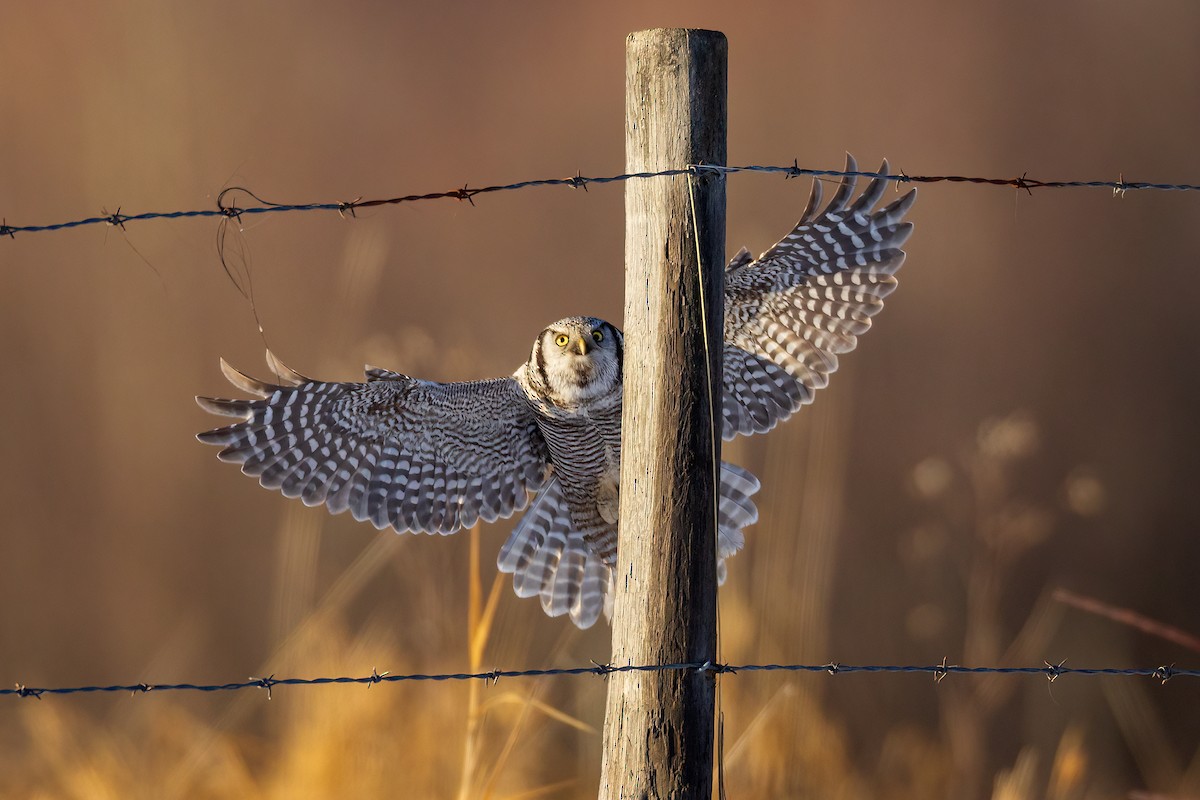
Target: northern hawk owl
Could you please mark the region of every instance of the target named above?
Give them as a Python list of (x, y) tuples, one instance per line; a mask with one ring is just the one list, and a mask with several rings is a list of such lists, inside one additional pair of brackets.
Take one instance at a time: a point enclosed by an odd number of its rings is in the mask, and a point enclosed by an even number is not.
[[(497, 557), (500, 571), (511, 573), (518, 596), (537, 596), (549, 616), (567, 615), (583, 629), (611, 610), (616, 552), (621, 433), (623, 335), (613, 324), (590, 317), (570, 317), (549, 325), (535, 338), (530, 356), (509, 378), (442, 384), (380, 369), (368, 369), (365, 383), (324, 382), (307, 378), (267, 356), (279, 383), (256, 381), (221, 362), (225, 377), (255, 400), (196, 398), (205, 410), (243, 420), (199, 435), (200, 441), (221, 446), (220, 460), (238, 463), (263, 486), (375, 525), (378, 529), (446, 534), (526, 510)], [(754, 260), (744, 248), (728, 264), (725, 278), (722, 437), (766, 432), (810, 401), (837, 368), (839, 355), (852, 350), (894, 287), (912, 225), (902, 220), (915, 199), (915, 190), (876, 210), (887, 182), (877, 178), (854, 200), (855, 176), (845, 176), (828, 206), (821, 210), (821, 183), (817, 181), (799, 223), (787, 236)], [(758, 520), (752, 497), (760, 483), (746, 470), (724, 462), (719, 487), (719, 578), (725, 578), (725, 560), (743, 546), (742, 529)], [(846, 172), (858, 171), (850, 157)]]

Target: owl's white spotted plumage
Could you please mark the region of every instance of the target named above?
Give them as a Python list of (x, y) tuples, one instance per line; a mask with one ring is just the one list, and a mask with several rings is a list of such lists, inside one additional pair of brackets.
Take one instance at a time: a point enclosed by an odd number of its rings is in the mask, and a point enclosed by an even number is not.
[[(224, 446), (219, 455), (282, 494), (394, 530), (448, 534), (481, 521), (489, 522), (528, 509), (499, 553), (498, 567), (514, 576), (514, 588), (521, 597), (539, 596), (548, 615), (568, 615), (577, 626), (588, 628), (611, 604), (616, 551), (623, 355), (623, 334), (608, 322), (588, 317), (568, 317), (549, 326), (535, 339), (529, 358), (510, 378), (441, 384), (370, 368), (365, 383), (334, 383), (308, 379), (267, 356), (279, 384), (260, 382), (221, 363), (227, 379), (257, 400), (196, 399), (204, 409), (242, 421), (198, 435), (202, 442)], [(853, 349), (896, 284), (894, 274), (905, 258), (901, 247), (913, 228), (902, 220), (916, 196), (912, 191), (877, 211), (886, 183), (876, 179), (852, 202), (856, 179), (847, 176), (823, 211), (819, 181), (795, 230), (755, 260), (744, 249), (728, 265), (726, 275), (722, 412), (724, 437), (765, 432), (810, 401), (838, 366), (837, 356)], [(742, 547), (743, 529), (758, 519), (752, 499), (759, 482), (744, 469), (723, 463), (719, 491), (719, 577), (724, 579), (726, 559)], [(848, 157), (848, 173), (858, 169)]]

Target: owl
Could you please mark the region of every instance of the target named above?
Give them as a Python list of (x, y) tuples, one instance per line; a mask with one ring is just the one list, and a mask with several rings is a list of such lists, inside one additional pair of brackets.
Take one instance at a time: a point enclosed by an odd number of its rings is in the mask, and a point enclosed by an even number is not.
[[(256, 399), (196, 398), (202, 409), (240, 421), (197, 435), (202, 442), (223, 447), (218, 458), (238, 464), (265, 487), (374, 525), (377, 529), (446, 534), (525, 511), (498, 554), (498, 569), (511, 574), (517, 596), (538, 598), (549, 616), (566, 615), (582, 629), (611, 614), (617, 546), (622, 402), (623, 334), (614, 325), (593, 317), (568, 317), (546, 327), (534, 340), (528, 359), (509, 377), (442, 384), (370, 367), (363, 383), (324, 382), (305, 377), (266, 354), (277, 383), (256, 380), (221, 362), (222, 372), (235, 387)], [(725, 278), (722, 437), (766, 432), (809, 402), (837, 368), (839, 356), (853, 349), (893, 289), (912, 225), (902, 220), (915, 200), (915, 189), (877, 210), (887, 182), (874, 178), (856, 199), (856, 177), (846, 175), (823, 210), (821, 182), (816, 182), (800, 221), (788, 235), (754, 260), (744, 248), (727, 265)], [(743, 529), (758, 520), (753, 496), (761, 484), (747, 470), (722, 462), (718, 490), (718, 579), (724, 581), (727, 559), (743, 547)], [(857, 172), (857, 164), (848, 156), (846, 172)]]

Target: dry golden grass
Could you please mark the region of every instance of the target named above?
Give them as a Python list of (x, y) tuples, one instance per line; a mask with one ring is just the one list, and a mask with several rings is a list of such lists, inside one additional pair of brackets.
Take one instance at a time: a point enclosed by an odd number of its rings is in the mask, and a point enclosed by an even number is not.
[[(965, 664), (1038, 664), (1062, 628), (1064, 609), (1045, 587), (1021, 580), (1022, 567), (1055, 537), (1062, 515), (1102, 515), (1109, 492), (1094, 469), (1072, 467), (1059, 488), (1030, 487), (1018, 479), (1041, 452), (1039, 426), (1026, 414), (983, 422), (975, 441), (958, 455), (931, 455), (888, 481), (910, 484), (905, 506), (887, 510), (897, 530), (854, 536), (864, 517), (855, 506), (878, 491), (849, 486), (854, 372), (844, 370), (821, 402), (762, 440), (727, 443), (725, 457), (750, 466), (764, 479), (760, 524), (749, 532), (747, 549), (732, 562), (720, 609), (722, 661), (827, 663), (839, 652), (867, 660), (881, 653), (908, 653), (924, 664), (942, 652)], [(54, 697), (16, 703), (0, 721), (0, 796), (37, 798), (326, 798), (331, 797), (582, 798), (595, 796), (605, 688), (597, 679), (581, 677), (364, 686), (277, 687), (270, 702), (260, 690), (200, 698), (166, 694), (88, 701)], [(1015, 708), (1055, 704), (1045, 686), (1004, 676), (953, 677), (937, 685), (918, 676), (848, 676), (754, 673), (721, 678), (722, 763), (730, 797), (913, 798), (1085, 800), (1139, 787), (1182, 796), (1200, 791), (1200, 751), (1172, 742), (1144, 686), (1109, 683), (1090, 702), (1112, 720), (1099, 734), (1084, 719), (1053, 719), (1044, 731), (1014, 724)], [(273, 647), (254, 675), (363, 675), (373, 668), (398, 672), (475, 672), (497, 667), (575, 666), (606, 658), (605, 629), (581, 635), (563, 620), (544, 619), (534, 603), (518, 601), (491, 563), (501, 532), (470, 530), (465, 551), (411, 537), (363, 534), (364, 547), (332, 576), (321, 566), (325, 529), (344, 523), (291, 503), (282, 506), (267, 615)], [(470, 348), (411, 327), (384, 337), (345, 325), (315, 356), (317, 374), (340, 375), (351, 357), (446, 379), (486, 373)], [(331, 300), (338, 319), (360, 320), (379, 291), (388, 243), (368, 232), (351, 237)], [(885, 579), (847, 586), (852, 570), (882, 560)], [(1013, 586), (1039, 598), (1013, 623)], [(894, 552), (860, 552), (863, 540), (894, 542)], [(1113, 752), (1130, 754), (1131, 770), (1112, 766)], [(875, 603), (867, 624), (848, 612)]]
[[(11, 5), (0, 34), (4, 105), (0, 131), (0, 217), (23, 226), (98, 214), (209, 207), (222, 186), (242, 185), (275, 202), (377, 197), (546, 176), (620, 172), (623, 37), (650, 24), (704, 24), (730, 36), (730, 156), (734, 161), (836, 166), (846, 150), (916, 172), (1194, 181), (1199, 82), (1198, 3), (731, 3), (726, 0), (553, 4), (522, 15), (509, 4), (355, 3), (226, 4), (70, 1)], [(941, 183), (922, 190), (900, 293), (818, 403), (775, 432), (727, 448), (763, 479), (762, 515), (722, 592), (722, 658), (732, 661), (1025, 663), (1194, 665), (1179, 646), (1051, 599), (1059, 587), (1197, 632), (1196, 370), (1194, 193), (1034, 192)], [(503, 523), (480, 530), (474, 573), (469, 535), (442, 540), (384, 535), (261, 492), (190, 439), (203, 421), (188, 396), (221, 390), (217, 355), (251, 370), (262, 361), (253, 318), (214, 258), (215, 220), (193, 219), (4, 237), (0, 302), (1, 419), (0, 681), (29, 684), (243, 679), (247, 677), (578, 665), (608, 657), (605, 629), (580, 634), (492, 583)], [(592, 678), (464, 684), (337, 686), (204, 696), (161, 694), (0, 700), (0, 797), (593, 796), (605, 684)], [(589, 193), (546, 189), (492, 196), (477, 205), (440, 202), (336, 214), (245, 215), (227, 243), (251, 259), (260, 320), (281, 357), (315, 376), (352, 380), (364, 360), (437, 380), (490, 376), (513, 370), (541, 325), (568, 312), (621, 316), (622, 189), (595, 187)], [(1072, 680), (757, 673), (723, 677), (725, 779), (731, 797), (1100, 797), (1200, 796), (1196, 682)], [(807, 183), (745, 174), (729, 181), (729, 247), (766, 248), (804, 207)], [(1031, 415), (974, 426), (1009, 406), (1029, 406)]]
[[(19, 703), (13, 710), (0, 787), (5, 796), (36, 798), (325, 798), (329, 797), (578, 798), (594, 796), (603, 695), (589, 678), (553, 678), (481, 683), (414, 683), (276, 689), (270, 702), (259, 690), (203, 699), (160, 695), (106, 699), (90, 712), (65, 697)], [(1086, 728), (1069, 723), (1055, 736), (1031, 736), (1007, 762), (996, 759), (992, 742), (1013, 739), (999, 721), (1025, 689), (1016, 679), (991, 676), (918, 687), (939, 710), (936, 724), (901, 723), (873, 733), (877, 745), (865, 747), (860, 721), (841, 716), (829, 699), (833, 679), (818, 675), (762, 673), (722, 678), (723, 760), (727, 792), (733, 797), (924, 798), (939, 796), (1063, 800), (1113, 796), (1112, 771), (1096, 771)], [(277, 594), (278, 645), (261, 674), (360, 675), (372, 664), (396, 671), (485, 671), (498, 656), (533, 665), (558, 663), (578, 636), (569, 630), (553, 644), (531, 638), (516, 642), (497, 640), (500, 612), (511, 600), (504, 576), (493, 574), (478, 528), (470, 531), (465, 596), (441, 610), (446, 624), (465, 619), (460, 647), (434, 654), (405, 652), (392, 621), (372, 616), (351, 630), (346, 608), (396, 556), (398, 537), (380, 536), (314, 601), (312, 587), (321, 518), (288, 509), (282, 528)], [(767, 446), (766, 464), (805, 482), (802, 496), (768, 495), (760, 537), (733, 564), (731, 584), (721, 600), (722, 656), (728, 660), (799, 660), (819, 663), (828, 658), (835, 609), (832, 570), (844, 495), (833, 456), (841, 445), (846, 423), (828, 404), (809, 429), (786, 428)], [(1005, 635), (997, 597), (1021, 551), (1036, 547), (1054, 532), (1053, 512), (1012, 496), (1012, 467), (1036, 452), (1036, 425), (1020, 416), (985, 423), (978, 442), (961, 459), (919, 463), (912, 476), (914, 491), (935, 515), (970, 511), (977, 536), (962, 549), (965, 663), (1034, 663), (1061, 620), (1061, 607), (1045, 598), (1015, 635)], [(1184, 795), (1198, 786), (1200, 756), (1175, 752), (1140, 685), (1112, 683), (1104, 691), (1147, 786)], [(930, 543), (928, 531), (908, 543), (907, 570), (944, 556), (950, 542)], [(912, 636), (927, 637), (944, 623), (908, 615)], [(913, 691), (914, 677), (874, 677), (896, 691)], [(796, 593), (778, 602), (795, 569), (806, 576)], [(785, 459), (787, 452), (809, 453), (800, 470)], [(786, 537), (771, 529), (796, 518), (801, 521)], [(417, 594), (430, 588), (420, 580), (403, 590)]]
[[(90, 705), (60, 697), (20, 703), (0, 728), (9, 744), (0, 755), (0, 793), (33, 798), (325, 798), (329, 797), (578, 798), (594, 796), (598, 773), (604, 685), (585, 677), (364, 686), (278, 687), (269, 702), (259, 690), (206, 698), (158, 695), (103, 699)], [(882, 652), (950, 652), (966, 664), (1038, 664), (1061, 626), (1063, 607), (1045, 595), (1015, 628), (1006, 614), (1023, 560), (1054, 537), (1059, 512), (1046, 495), (1026, 499), (1015, 479), (1039, 452), (1039, 428), (1027, 414), (989, 420), (960, 456), (928, 456), (912, 468), (907, 510), (891, 509), (887, 518), (914, 520), (909, 528), (868, 539), (897, 541), (879, 597), (911, 599), (911, 607), (891, 616), (904, 630), (890, 633), (882, 607), (868, 626), (849, 620), (841, 595), (847, 565), (870, 560), (851, 550), (863, 489), (848, 487), (854, 372), (844, 370), (820, 403), (760, 441), (728, 443), (725, 457), (751, 466), (764, 480), (760, 524), (749, 532), (747, 550), (734, 560), (721, 599), (721, 658), (728, 662), (829, 662), (837, 650), (872, 655)], [(955, 677), (936, 687), (917, 678), (756, 673), (721, 678), (725, 790), (733, 797), (924, 798), (931, 797), (1076, 800), (1111, 795), (1125, 778), (1112, 769), (1097, 771), (1087, 728), (1071, 722), (1049, 736), (1011, 731), (1013, 710), (1031, 689), (1011, 676)], [(255, 675), (364, 675), (373, 667), (398, 672), (485, 671), (492, 667), (572, 666), (605, 658), (604, 630), (580, 636), (566, 621), (542, 618), (534, 603), (518, 601), (491, 565), (497, 532), (470, 530), (465, 560), (450, 553), (433, 565), (421, 537), (365, 536), (366, 546), (332, 577), (321, 570), (324, 529), (335, 524), (321, 512), (283, 504), (269, 610), (273, 649)], [(315, 356), (320, 374), (337, 374), (351, 354), (418, 374), (457, 379), (485, 373), (472, 351), (414, 328), (375, 337), (346, 326)], [(1126, 683), (1107, 686), (1104, 695), (1146, 787), (1168, 792), (1200, 789), (1200, 758), (1185, 750), (1177, 756), (1143, 689)], [(338, 318), (359, 320), (380, 287), (387, 242), (366, 233), (350, 238), (332, 300)], [(1066, 514), (1102, 514), (1106, 487), (1088, 468), (1074, 468), (1063, 482)], [(865, 709), (846, 693), (861, 691), (888, 710)], [(394, 602), (374, 612), (372, 598), (382, 591)], [(909, 692), (917, 703), (896, 702)]]

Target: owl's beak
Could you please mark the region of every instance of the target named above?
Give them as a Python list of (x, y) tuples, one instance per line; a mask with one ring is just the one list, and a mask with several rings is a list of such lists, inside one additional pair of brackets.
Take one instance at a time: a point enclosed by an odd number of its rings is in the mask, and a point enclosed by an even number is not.
[(589, 349), (587, 341), (585, 337), (580, 337), (577, 341), (577, 349), (580, 355), (586, 355)]

